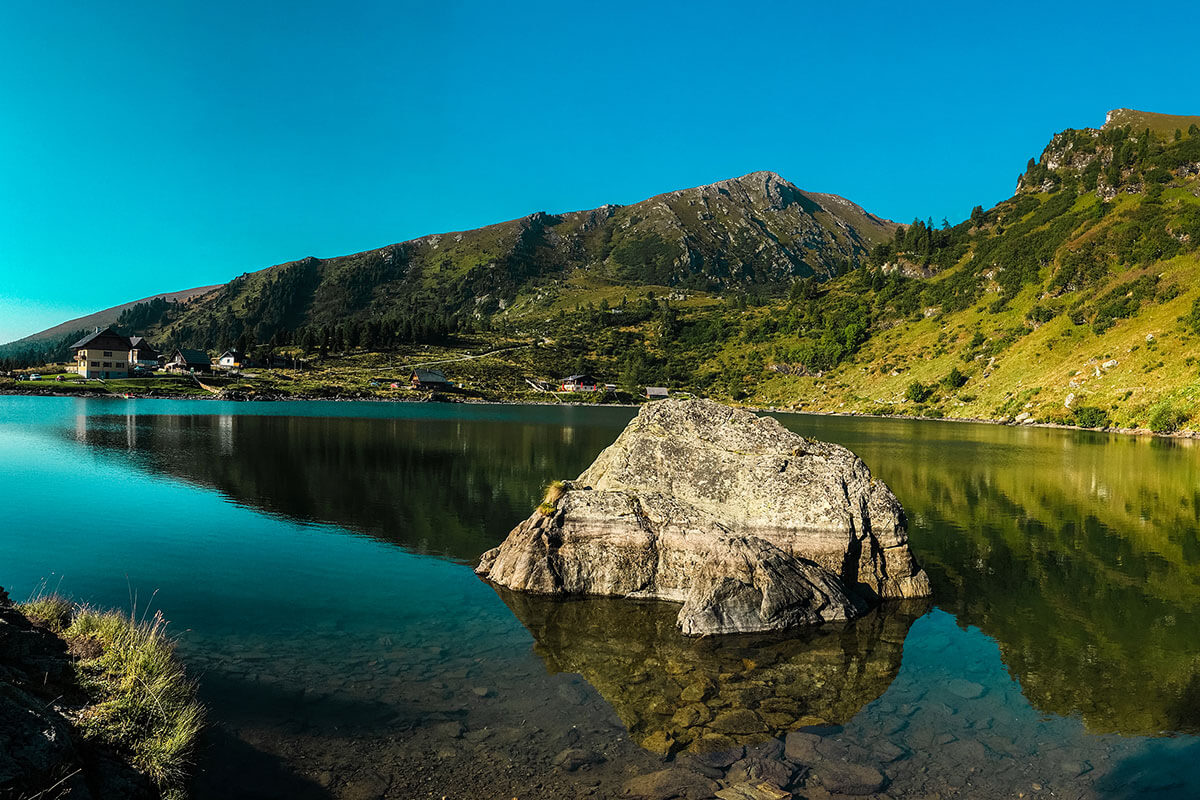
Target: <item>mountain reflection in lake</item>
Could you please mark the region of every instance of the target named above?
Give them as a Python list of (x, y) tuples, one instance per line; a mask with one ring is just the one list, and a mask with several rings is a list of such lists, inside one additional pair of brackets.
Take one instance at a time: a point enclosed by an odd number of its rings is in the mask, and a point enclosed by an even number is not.
[(44, 579), (80, 600), (125, 609), (132, 587), (167, 615), (211, 712), (212, 732), (201, 756), (200, 797), (619, 797), (629, 777), (664, 767), (651, 751), (669, 747), (681, 765), (703, 744), (750, 743), (747, 759), (778, 758), (768, 738), (799, 726), (828, 722), (794, 774), (800, 796), (817, 795), (822, 765), (864, 764), (886, 775), (888, 797), (1050, 795), (1089, 798), (1200, 797), (1200, 577), (1200, 448), (1181, 442), (980, 425), (780, 415), (789, 428), (851, 447), (891, 486), (909, 513), (912, 547), (934, 581), (933, 612), (888, 605), (852, 625), (786, 636), (692, 640), (674, 632), (674, 607), (602, 599), (559, 602), (495, 592), (467, 567), (528, 514), (547, 481), (580, 473), (633, 414), (629, 409), (464, 407), (436, 404), (284, 403), (280, 404), (0, 397), (0, 508), (39, 510), (8, 514), (0, 528), (0, 584), (25, 597)]
[(342, 526), (420, 552), (474, 562), (482, 551), (494, 545), (540, 498), (542, 487), (554, 476), (579, 474), (614, 437), (631, 414), (619, 409), (609, 425), (538, 422), (534, 414), (508, 424), (487, 425), (456, 418), (371, 418), (234, 414), (130, 414), (126, 416), (79, 415), (71, 434), (76, 440), (108, 451), (127, 453), (144, 468), (218, 490), (242, 505), (301, 521)]

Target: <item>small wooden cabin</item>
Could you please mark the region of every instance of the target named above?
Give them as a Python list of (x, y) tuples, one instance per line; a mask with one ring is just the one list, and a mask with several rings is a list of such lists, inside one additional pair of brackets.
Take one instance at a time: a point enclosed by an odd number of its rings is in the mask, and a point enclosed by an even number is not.
[(188, 373), (195, 372), (209, 372), (212, 368), (211, 360), (206, 352), (193, 349), (181, 348), (176, 350), (171, 358), (167, 361), (166, 368), (171, 371)]
[(447, 388), (451, 385), (443, 372), (437, 370), (423, 369), (414, 369), (410, 377), (411, 384), (414, 388), (423, 389), (443, 389)]
[(230, 349), (222, 353), (218, 358), (217, 365), (224, 369), (239, 369), (247, 364), (241, 353), (235, 349)]

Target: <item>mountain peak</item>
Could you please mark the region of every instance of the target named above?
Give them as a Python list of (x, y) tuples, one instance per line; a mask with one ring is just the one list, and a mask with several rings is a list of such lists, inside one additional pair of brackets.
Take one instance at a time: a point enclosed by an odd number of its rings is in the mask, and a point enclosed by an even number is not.
[(349, 318), (378, 325), (381, 319), (416, 330), (428, 320), (468, 315), (476, 319), (507, 312), (520, 302), (530, 309), (552, 296), (562, 308), (579, 286), (672, 287), (713, 292), (750, 287), (777, 292), (799, 277), (829, 278), (865, 260), (870, 249), (892, 238), (896, 224), (874, 216), (842, 197), (804, 192), (775, 172), (762, 170), (705, 185), (668, 192), (628, 206), (606, 205), (594, 209), (555, 213), (542, 211), (477, 229), (428, 235), (402, 243), (343, 256), (288, 262), (244, 275), (185, 307), (173, 308), (146, 331), (164, 342), (219, 348), (244, 335), (261, 343), (306, 328), (343, 325)]
[(652, 199), (663, 199), (668, 198), (710, 201), (721, 197), (763, 210), (780, 211), (794, 205), (801, 205), (809, 214), (819, 209), (819, 205), (804, 192), (775, 172), (769, 171), (756, 171), (744, 175), (686, 189), (671, 192)]
[(781, 185), (796, 190), (796, 186), (775, 172), (771, 171), (759, 170), (736, 177), (725, 179), (683, 191), (696, 191), (703, 192), (707, 190), (718, 191), (722, 189), (727, 190), (735, 186), (748, 189), (755, 188), (769, 188), (776, 185)]
[(788, 181), (777, 173), (772, 171), (761, 170), (748, 173), (732, 180), (740, 182), (767, 182), (765, 183), (777, 182), (792, 185), (790, 181)]

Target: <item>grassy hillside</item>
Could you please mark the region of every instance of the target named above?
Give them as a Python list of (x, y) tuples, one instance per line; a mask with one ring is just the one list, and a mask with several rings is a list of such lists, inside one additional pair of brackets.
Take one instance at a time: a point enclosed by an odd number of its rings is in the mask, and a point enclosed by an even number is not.
[(1148, 129), (1157, 136), (1165, 138), (1174, 136), (1176, 130), (1186, 133), (1192, 125), (1200, 125), (1200, 116), (1188, 116), (1172, 115), (1144, 112), (1128, 109), (1115, 109), (1109, 113), (1104, 127), (1126, 127), (1136, 131)]
[[(919, 222), (874, 254), (872, 266), (829, 284), (822, 302), (860, 297), (871, 332), (854, 353), (827, 370), (790, 362), (782, 372), (752, 376), (749, 400), (824, 410), (1000, 418), (1026, 414), (1043, 421), (1168, 429), (1185, 424), (1197, 411), (1200, 316), (1200, 136), (1194, 126), (1176, 138), (1111, 125), (1103, 130), (1067, 131), (1056, 136), (1037, 161), (1030, 161), (1016, 196), (956, 226), (934, 231)], [(775, 336), (769, 353), (785, 363), (804, 343), (813, 335)], [(725, 346), (722, 359), (733, 365), (754, 357), (744, 338)], [(762, 313), (765, 322), (796, 311), (778, 307)]]
[(952, 227), (916, 221), (873, 251), (866, 266), (824, 283), (798, 279), (785, 299), (726, 292), (720, 297), (689, 297), (690, 307), (665, 302), (614, 309), (611, 295), (578, 311), (549, 316), (535, 303), (516, 307), (530, 330), (535, 319), (570, 351), (590, 346), (590, 366), (611, 375), (669, 383), (746, 403), (824, 411), (1004, 419), (1018, 418), (1093, 426), (1149, 427), (1163, 431), (1188, 425), (1200, 408), (1200, 285), (1200, 136), (1184, 131), (1179, 139), (1112, 125), (1104, 130), (1065, 131), (1055, 137), (1040, 158), (1029, 163), (1015, 196)]

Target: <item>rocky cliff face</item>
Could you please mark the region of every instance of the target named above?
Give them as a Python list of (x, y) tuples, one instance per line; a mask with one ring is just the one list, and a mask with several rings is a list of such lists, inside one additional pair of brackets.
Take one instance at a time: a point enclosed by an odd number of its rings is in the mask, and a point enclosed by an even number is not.
[(660, 599), (683, 603), (677, 622), (686, 634), (762, 631), (853, 618), (879, 599), (925, 596), (929, 583), (908, 549), (902, 509), (888, 488), (872, 478), (862, 461), (841, 446), (809, 440), (788, 431), (776, 421), (708, 401), (666, 401), (647, 406), (578, 479), (564, 484), (499, 547), (485, 553), (476, 572), (505, 587), (544, 594), (591, 594)]
[(1033, 160), (1018, 180), (1017, 193), (1053, 193), (1064, 187), (1096, 192), (1101, 199), (1110, 200), (1119, 193), (1136, 194), (1145, 192), (1150, 183), (1166, 184), (1174, 177), (1186, 178), (1198, 173), (1200, 149), (1187, 142), (1200, 125), (1200, 117), (1169, 115), (1115, 108), (1107, 113), (1104, 125), (1098, 129), (1068, 129), (1054, 135), (1037, 160)]

